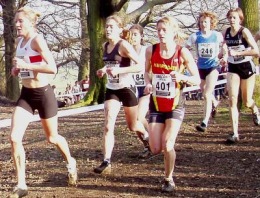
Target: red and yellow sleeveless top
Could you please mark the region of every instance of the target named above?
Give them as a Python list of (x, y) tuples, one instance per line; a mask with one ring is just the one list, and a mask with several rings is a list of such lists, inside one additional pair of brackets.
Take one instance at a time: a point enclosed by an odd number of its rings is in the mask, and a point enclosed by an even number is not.
[(176, 71), (180, 73), (184, 73), (185, 67), (181, 64), (180, 57), (182, 47), (178, 45), (176, 46), (176, 50), (173, 56), (169, 59), (165, 59), (160, 56), (160, 43), (153, 45), (153, 51), (151, 59), (152, 79), (153, 91), (152, 96), (151, 105), (154, 106), (155, 110), (161, 112), (169, 112), (175, 109), (177, 105), (183, 104), (184, 103), (182, 95), (182, 91), (183, 85), (182, 83), (178, 83), (168, 74), (173, 71)]

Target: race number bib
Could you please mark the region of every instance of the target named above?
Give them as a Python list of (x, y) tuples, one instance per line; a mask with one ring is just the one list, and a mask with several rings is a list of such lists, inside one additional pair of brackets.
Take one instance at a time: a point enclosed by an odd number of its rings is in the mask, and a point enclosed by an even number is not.
[(153, 88), (153, 95), (157, 97), (166, 98), (174, 98), (176, 93), (175, 94), (176, 89), (175, 86), (175, 82), (170, 75), (171, 74), (155, 74), (154, 73), (152, 82)]
[(198, 43), (198, 49), (199, 57), (204, 58), (211, 58), (215, 57), (216, 52), (215, 51), (215, 44), (213, 43)]
[[(244, 45), (241, 45), (237, 46), (232, 46), (228, 48), (230, 49), (241, 52), (241, 51), (245, 51), (245, 49)], [(233, 56), (234, 62), (238, 62), (244, 60), (245, 58), (245, 56)]]
[(144, 78), (144, 74), (140, 73), (136, 73), (134, 74), (133, 75), (133, 79), (134, 77), (135, 85), (138, 87), (146, 85), (145, 84)]
[(24, 69), (21, 69), (19, 75), (20, 78), (23, 79), (30, 79), (34, 78), (34, 74), (33, 71)]
[[(114, 76), (108, 75), (107, 73), (107, 79), (109, 83), (114, 84), (118, 84), (119, 82), (119, 74), (118, 74)], [(107, 68), (119, 67), (119, 63), (116, 61), (106, 61), (105, 63)]]
[[(34, 78), (34, 74), (33, 71), (25, 69), (21, 69), (19, 75), (20, 78), (23, 79), (32, 79)], [(26, 62), (30, 62), (29, 57), (25, 56), (17, 56), (17, 58), (24, 59), (25, 61)]]

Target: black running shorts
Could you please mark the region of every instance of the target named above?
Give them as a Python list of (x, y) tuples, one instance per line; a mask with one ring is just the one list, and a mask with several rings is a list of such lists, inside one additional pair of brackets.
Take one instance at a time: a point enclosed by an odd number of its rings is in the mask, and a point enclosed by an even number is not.
[(136, 94), (136, 89), (135, 87), (131, 87), (131, 88), (126, 87), (121, 89), (116, 90), (108, 89), (107, 87), (105, 95), (105, 100), (108, 100), (113, 99), (122, 102), (123, 106), (128, 107), (130, 107), (138, 105), (138, 100)]
[(251, 61), (247, 61), (249, 62), (245, 62), (237, 64), (228, 63), (228, 72), (230, 73), (234, 73), (238, 74), (241, 79), (247, 79), (252, 76), (252, 75), (256, 73), (256, 69), (254, 63)]
[(48, 85), (43, 87), (37, 88), (30, 88), (22, 87), (20, 98), (18, 100), (16, 104), (17, 106), (21, 107), (31, 113), (34, 114), (35, 110), (37, 109), (39, 113), (40, 118), (45, 119), (47, 119), (53, 117), (58, 114), (57, 113), (58, 108), (57, 105), (57, 101), (55, 97), (54, 91), (50, 85)]

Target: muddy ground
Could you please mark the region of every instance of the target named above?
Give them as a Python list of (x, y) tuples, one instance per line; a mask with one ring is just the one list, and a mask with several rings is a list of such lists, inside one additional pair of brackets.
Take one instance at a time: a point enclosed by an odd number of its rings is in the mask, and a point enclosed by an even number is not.
[[(24, 139), (24, 144), (26, 152), (27, 166), (26, 172), (29, 191), (28, 198), (81, 198), (114, 197), (140, 198), (157, 197), (182, 197), (225, 198), (229, 197), (240, 198), (260, 198), (260, 128), (253, 124), (250, 112), (243, 110), (240, 117), (239, 130), (242, 139), (237, 145), (227, 145), (225, 141), (227, 136), (232, 131), (228, 115), (227, 102), (222, 100), (216, 119), (210, 121), (210, 126), (205, 134), (194, 131), (196, 124), (200, 123), (202, 115), (202, 100), (199, 101), (187, 101), (186, 116), (177, 140), (176, 146), (177, 156), (174, 179), (177, 187), (174, 193), (166, 194), (160, 192), (161, 182), (163, 178), (163, 155), (159, 155), (146, 159), (140, 159), (136, 156), (144, 149), (135, 134), (127, 130), (122, 111), (118, 117), (115, 133), (116, 141), (112, 159), (112, 174), (105, 176), (93, 174), (93, 168), (101, 163), (102, 155), (102, 131), (104, 120), (103, 111), (95, 111), (59, 118), (59, 133), (68, 139), (72, 155), (77, 159), (78, 165), (79, 179), (77, 187), (67, 187), (66, 166), (60, 153), (51, 145), (47, 143), (39, 122), (33, 122), (29, 126)], [(0, 197), (7, 197), (16, 181), (8, 138), (10, 127), (0, 128)], [(10, 118), (14, 106), (2, 100), (0, 110), (0, 119)]]

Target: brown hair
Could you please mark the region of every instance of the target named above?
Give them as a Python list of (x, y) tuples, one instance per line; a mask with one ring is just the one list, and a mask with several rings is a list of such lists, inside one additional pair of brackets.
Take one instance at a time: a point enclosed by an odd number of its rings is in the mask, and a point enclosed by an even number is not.
[(226, 17), (229, 18), (231, 14), (232, 13), (237, 12), (239, 16), (241, 23), (242, 23), (244, 19), (244, 15), (242, 9), (238, 7), (238, 8), (231, 9), (227, 12)]
[(201, 30), (200, 25), (200, 19), (203, 18), (209, 17), (210, 19), (210, 25), (211, 23), (210, 28), (212, 30), (216, 28), (218, 22), (217, 15), (214, 13), (209, 11), (205, 11), (205, 12), (200, 13), (198, 19), (198, 26), (199, 30)]
[(19, 13), (23, 12), (26, 17), (34, 24), (35, 27), (36, 25), (36, 23), (39, 17), (40, 17), (40, 13), (33, 10), (33, 9), (26, 7), (22, 7), (16, 11), (16, 14)]
[(129, 42), (131, 45), (132, 43), (132, 34), (130, 30), (124, 29), (123, 29), (121, 34), (120, 37), (125, 40)]
[(130, 30), (134, 29), (139, 31), (140, 34), (142, 38), (141, 39), (141, 45), (144, 45), (144, 41), (143, 38), (144, 34), (143, 31), (143, 27), (142, 26), (138, 24), (136, 24), (132, 25), (129, 29)]

